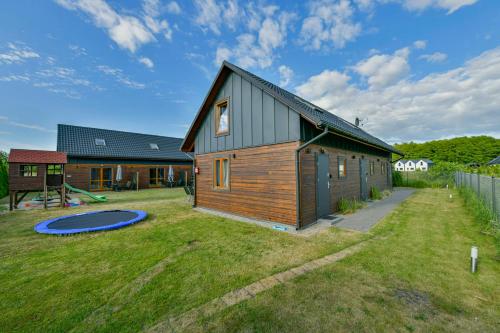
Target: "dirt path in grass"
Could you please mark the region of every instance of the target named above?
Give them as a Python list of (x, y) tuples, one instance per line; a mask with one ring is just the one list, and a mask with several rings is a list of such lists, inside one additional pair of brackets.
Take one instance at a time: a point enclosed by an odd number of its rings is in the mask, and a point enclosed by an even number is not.
[(326, 265), (334, 263), (358, 252), (371, 242), (389, 237), (385, 235), (383, 236), (377, 236), (348, 247), (340, 251), (315, 260), (310, 261), (302, 265), (283, 272), (278, 273), (265, 278), (239, 289), (234, 290), (220, 297), (184, 313), (176, 317), (171, 317), (165, 318), (155, 325), (143, 331), (148, 333), (155, 332), (181, 332), (186, 330), (186, 328), (196, 323), (197, 318), (201, 316), (208, 316), (223, 310), (228, 307), (235, 305), (252, 298), (258, 294), (297, 277)]

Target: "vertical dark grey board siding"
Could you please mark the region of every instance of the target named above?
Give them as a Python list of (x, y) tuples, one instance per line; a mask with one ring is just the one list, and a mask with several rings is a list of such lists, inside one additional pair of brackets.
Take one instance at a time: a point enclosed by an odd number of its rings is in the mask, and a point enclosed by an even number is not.
[(233, 113), (233, 126), (234, 148), (240, 148), (243, 146), (242, 141), (242, 125), (241, 102), (241, 78), (239, 75), (233, 74), (233, 94), (232, 99)]
[(264, 92), (263, 95), (263, 144), (270, 144), (275, 143), (275, 129), (274, 120), (275, 116), (274, 103), (274, 98), (268, 94)]
[(276, 142), (281, 142), (288, 141), (289, 137), (288, 132), (289, 125), (288, 124), (288, 107), (280, 102), (276, 100), (275, 103), (275, 124), (276, 138)]
[(233, 137), (234, 139), (233, 131), (234, 125), (233, 118), (233, 112), (232, 103), (233, 105), (232, 96), (233, 94), (232, 83), (234, 75), (235, 74), (231, 74), (225, 84), (224, 91), (224, 95), (229, 98), (229, 123), (230, 121), (229, 135), (226, 136), (225, 143), (225, 149), (228, 150), (233, 148)]
[(300, 115), (296, 112), (289, 108), (288, 109), (288, 117), (289, 121), (288, 125), (289, 129), (289, 140), (299, 140), (300, 138)]
[(252, 124), (251, 103), (251, 86), (250, 82), (246, 81), (247, 80), (242, 79), (242, 104), (243, 134), (243, 146), (247, 147), (252, 145)]
[[(300, 140), (300, 115), (259, 88), (235, 73), (231, 73), (223, 84), (197, 133), (195, 141), (195, 153), (200, 154), (275, 143)], [(229, 106), (230, 128), (228, 135), (217, 137), (215, 133), (215, 102), (224, 98), (229, 98)]]
[(210, 120), (207, 118), (205, 118), (203, 124), (203, 130), (205, 137), (205, 153), (207, 153), (211, 151), (211, 147), (210, 145), (211, 141), (210, 134), (211, 136), (210, 129)]
[(214, 109), (214, 108), (213, 104), (211, 108), (210, 109), (210, 113), (206, 116), (208, 117), (210, 122), (211, 136), (211, 152), (215, 152), (217, 151), (218, 143), (215, 131)]
[(252, 85), (252, 106), (251, 104), (252, 110), (252, 144), (255, 146), (262, 144), (263, 137), (262, 133), (263, 129), (262, 116), (262, 90)]

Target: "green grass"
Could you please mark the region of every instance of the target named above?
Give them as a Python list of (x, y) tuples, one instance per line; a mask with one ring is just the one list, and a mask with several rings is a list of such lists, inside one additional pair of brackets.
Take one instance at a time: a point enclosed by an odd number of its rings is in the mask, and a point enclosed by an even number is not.
[(359, 209), (363, 208), (365, 204), (361, 201), (357, 199), (352, 199), (340, 198), (340, 199), (338, 203), (338, 209), (340, 213), (345, 214), (351, 214), (355, 212)]
[[(461, 197), (450, 200), (447, 190), (425, 189), (416, 193), (376, 227), (373, 232), (388, 237), (382, 240), (372, 242), (360, 252), (342, 261), (315, 271), (267, 291), (248, 301), (234, 306), (212, 316), (197, 319), (199, 327), (191, 327), (191, 331), (240, 332), (317, 332), (495, 332), (500, 326), (500, 263), (495, 260), (495, 246), (492, 238), (479, 232), (479, 227), (465, 209)], [(469, 273), (469, 257), (471, 244), (479, 246), (480, 261), (478, 274)]]
[[(339, 250), (370, 236), (331, 228), (312, 238), (297, 237), (277, 231), (196, 212), (188, 204), (182, 189), (162, 189), (136, 192), (106, 193), (110, 203), (89, 205), (80, 208), (18, 211), (0, 216), (0, 332), (65, 332), (72, 330), (79, 332), (135, 332), (152, 325), (166, 316), (177, 315), (226, 293), (272, 274)], [(97, 209), (143, 209), (149, 213), (148, 219), (136, 225), (114, 231), (63, 237), (37, 234), (32, 229), (38, 221), (63, 215)]]

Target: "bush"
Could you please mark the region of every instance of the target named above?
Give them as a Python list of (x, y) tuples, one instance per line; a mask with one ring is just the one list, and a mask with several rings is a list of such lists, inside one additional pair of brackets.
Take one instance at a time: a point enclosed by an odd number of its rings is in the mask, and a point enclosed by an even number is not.
[(382, 199), (382, 195), (380, 191), (377, 187), (373, 186), (372, 186), (370, 190), (370, 195), (371, 199), (375, 200), (379, 200)]
[(481, 225), (482, 231), (493, 236), (495, 239), (495, 243), (497, 251), (497, 256), (500, 261), (500, 227), (498, 219), (496, 214), (488, 205), (483, 199), (477, 196), (476, 192), (470, 188), (466, 187), (459, 187), (459, 193), (463, 199), (467, 208), (474, 217), (475, 221)]
[(356, 199), (352, 199), (340, 198), (339, 202), (338, 203), (338, 209), (342, 214), (346, 214), (353, 213), (357, 210), (363, 207), (365, 205), (361, 201)]
[(5, 197), (8, 193), (8, 157), (7, 153), (3, 152), (0, 151), (0, 198), (1, 198)]
[(393, 171), (392, 174), (392, 182), (393, 186), (403, 186), (403, 177), (401, 172), (399, 171)]

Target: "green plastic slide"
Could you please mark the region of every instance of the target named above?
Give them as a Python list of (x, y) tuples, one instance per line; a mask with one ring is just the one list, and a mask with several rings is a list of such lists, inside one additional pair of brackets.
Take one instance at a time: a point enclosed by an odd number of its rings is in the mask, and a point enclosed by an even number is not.
[(66, 189), (76, 193), (80, 193), (85, 195), (99, 202), (107, 202), (107, 198), (105, 196), (101, 195), (96, 195), (87, 191), (76, 188), (67, 183), (63, 184), (65, 185)]

